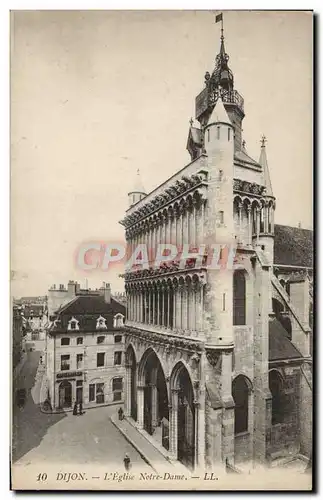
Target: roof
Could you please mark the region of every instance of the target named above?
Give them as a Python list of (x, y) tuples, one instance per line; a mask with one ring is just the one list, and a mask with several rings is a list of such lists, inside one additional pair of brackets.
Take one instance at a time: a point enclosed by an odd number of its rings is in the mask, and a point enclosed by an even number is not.
[(44, 313), (44, 306), (39, 304), (30, 304), (28, 305), (24, 305), (22, 310), (25, 317), (34, 316), (42, 316)]
[(307, 267), (313, 267), (313, 232), (312, 230), (295, 227), (280, 225), (275, 224), (274, 233), (275, 237), (274, 242), (274, 265), (285, 265)]
[(213, 109), (208, 121), (207, 126), (217, 123), (223, 123), (227, 124), (232, 125), (231, 121), (225, 108), (222, 100), (221, 95), (217, 100), (216, 104)]
[(273, 196), (273, 192), (272, 187), (269, 170), (268, 165), (266, 151), (265, 142), (263, 139), (263, 143), (261, 147), (261, 151), (259, 160), (259, 164), (260, 164), (263, 170), (263, 185), (265, 186), (266, 190), (266, 195), (269, 196)]
[(250, 157), (246, 152), (245, 150), (239, 150), (235, 152), (235, 159), (236, 161), (251, 165), (260, 168), (260, 166), (258, 162)]
[(200, 146), (202, 145), (202, 133), (201, 129), (199, 129), (195, 127), (191, 127), (190, 130), (191, 137), (194, 143)]
[(97, 319), (101, 316), (106, 320), (106, 324), (108, 329), (113, 327), (113, 318), (118, 312), (125, 316), (126, 308), (118, 301), (111, 297), (111, 302), (109, 303), (105, 302), (103, 295), (81, 295), (83, 296), (78, 296), (73, 299), (56, 312), (55, 317), (59, 320), (55, 326), (52, 326), (51, 331), (58, 332), (65, 332), (67, 329), (68, 323), (73, 316), (79, 323), (79, 331), (91, 332), (96, 330), (96, 325)]
[(275, 361), (289, 359), (298, 359), (304, 356), (297, 349), (288, 338), (288, 334), (281, 324), (277, 318), (269, 318), (269, 361)]
[(134, 183), (133, 188), (129, 193), (139, 193), (146, 194), (146, 192), (141, 179), (140, 171), (138, 168)]

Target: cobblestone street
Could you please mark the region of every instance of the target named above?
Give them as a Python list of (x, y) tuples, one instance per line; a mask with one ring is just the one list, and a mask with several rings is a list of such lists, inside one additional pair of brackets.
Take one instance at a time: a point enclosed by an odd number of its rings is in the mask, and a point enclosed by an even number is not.
[(27, 359), (14, 386), (19, 388), (24, 387), (28, 394), (26, 402), (23, 408), (19, 409), (14, 399), (13, 420), (13, 445), (12, 449), (13, 463), (22, 464), (48, 463), (117, 464), (123, 467), (123, 460), (125, 453), (128, 453), (133, 465), (139, 466), (141, 470), (151, 470), (147, 464), (142, 459), (137, 451), (131, 446), (110, 421), (110, 416), (117, 412), (118, 406), (103, 407), (87, 410), (83, 416), (73, 416), (72, 412), (57, 414), (45, 414), (41, 412), (39, 399), (42, 375), (38, 367), (40, 352), (28, 352)]

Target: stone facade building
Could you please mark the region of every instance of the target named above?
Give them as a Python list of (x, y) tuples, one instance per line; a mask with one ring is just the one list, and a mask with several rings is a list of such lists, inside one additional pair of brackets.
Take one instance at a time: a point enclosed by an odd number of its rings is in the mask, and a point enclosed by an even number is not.
[(60, 307), (51, 317), (51, 323), (47, 331), (46, 340), (45, 357), (47, 380), (48, 399), (53, 410), (71, 409), (75, 401), (87, 407), (123, 402), (124, 368), (124, 340), (123, 329), (125, 313), (125, 306), (114, 299), (111, 295), (110, 285), (106, 284), (98, 291), (85, 293), (77, 288), (78, 283), (70, 282), (68, 288), (74, 287), (73, 293), (74, 297)]
[[(249, 462), (267, 464), (275, 460), (311, 455), (311, 358), (310, 345), (311, 331), (308, 320), (310, 271), (300, 264), (291, 264), (298, 244), (293, 228), (289, 228), (293, 246), (283, 248), (285, 237), (275, 239), (282, 226), (274, 226), (276, 202), (271, 183), (266, 151), (266, 139), (262, 137), (259, 161), (252, 159), (247, 152), (242, 136), (242, 124), (245, 114), (243, 98), (235, 88), (233, 74), (229, 67), (222, 34), (214, 72), (205, 74), (205, 87), (196, 99), (196, 125), (191, 121), (186, 145), (192, 161), (147, 195), (138, 179), (129, 197), (129, 208), (122, 223), (125, 228), (126, 241), (132, 251), (140, 244), (148, 247), (149, 268), (136, 266), (125, 273), (125, 286), (128, 303), (125, 340), (126, 361), (125, 386), (125, 413), (141, 433), (149, 433), (166, 454), (192, 468), (210, 468), (216, 465), (239, 466)], [(203, 245), (222, 244), (224, 249), (220, 254), (220, 269), (207, 265), (206, 259), (189, 256), (184, 266), (176, 258), (164, 265), (154, 266), (156, 250), (159, 243), (172, 244), (179, 248), (187, 245), (196, 251)], [(289, 293), (279, 279), (288, 271), (290, 275), (299, 270), (298, 279), (290, 279)], [(234, 269), (225, 263), (230, 248), (236, 249)], [(282, 253), (290, 267), (275, 261)], [(311, 233), (305, 239), (311, 248)], [(287, 319), (291, 329), (286, 328)]]

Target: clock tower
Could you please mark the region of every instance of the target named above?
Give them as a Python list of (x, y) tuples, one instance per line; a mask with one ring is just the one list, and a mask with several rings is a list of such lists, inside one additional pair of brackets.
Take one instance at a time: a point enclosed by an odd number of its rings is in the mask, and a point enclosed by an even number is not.
[(242, 128), (242, 121), (244, 117), (244, 101), (242, 97), (234, 87), (234, 79), (233, 74), (228, 65), (229, 57), (225, 51), (223, 29), (221, 28), (220, 51), (215, 60), (215, 67), (212, 73), (206, 72), (205, 77), (205, 87), (202, 91), (196, 98), (196, 119), (200, 122), (202, 131), (204, 131), (211, 113), (219, 98), (221, 96), (225, 108), (232, 124), (234, 131), (234, 143), (235, 151), (241, 150), (242, 146), (241, 134)]

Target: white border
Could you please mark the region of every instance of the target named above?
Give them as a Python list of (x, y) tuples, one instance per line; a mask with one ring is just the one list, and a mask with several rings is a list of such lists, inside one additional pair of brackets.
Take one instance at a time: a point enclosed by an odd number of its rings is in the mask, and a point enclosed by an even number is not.
[[(8, 377), (10, 366), (8, 353), (10, 348), (9, 337), (9, 288), (8, 284), (9, 270), (9, 129), (9, 70), (9, 10), (58, 10), (129, 9), (166, 9), (215, 10), (216, 4), (212, 1), (201, 0), (197, 2), (172, 0), (154, 1), (150, 0), (135, 2), (122, 0), (116, 1), (88, 1), (80, 0), (76, 2), (63, 0), (47, 1), (15, 1), (9, 2), (2, 0), (0, 10), (0, 31), (1, 35), (0, 56), (1, 116), (1, 150), (2, 160), (0, 170), (0, 207), (2, 235), (1, 254), (1, 307), (3, 312), (1, 324), (1, 343), (3, 356), (1, 362), (1, 429), (3, 434), (1, 442), (1, 498), (9, 498), (14, 494), (8, 490), (9, 466), (9, 396)], [(313, 9), (316, 13), (321, 14), (321, 3), (317, 0), (309, 5), (304, 2), (296, 1), (281, 2), (276, 0), (261, 2), (243, 2), (228, 0), (221, 5), (226, 9), (261, 10), (290, 9)], [(322, 192), (323, 174), (318, 178), (319, 184), (318, 201)], [(321, 407), (316, 409), (321, 413), (322, 398), (317, 398), (317, 402)], [(320, 54), (321, 44), (318, 36), (317, 54)], [(317, 76), (318, 81), (322, 82), (320, 65)], [(321, 168), (318, 155), (316, 168), (319, 172)], [(321, 468), (319, 463), (317, 473), (319, 482)], [(323, 371), (319, 369), (318, 374), (320, 383)], [(318, 144), (322, 144), (321, 137), (317, 137)], [(277, 494), (276, 498), (283, 498), (283, 494)], [(323, 449), (320, 445), (317, 454)], [(319, 334), (319, 325), (315, 331)], [(117, 496), (109, 492), (110, 497)], [(321, 349), (319, 356), (323, 359)], [(318, 19), (317, 28), (319, 27), (320, 19)], [(321, 114), (320, 106), (318, 120)], [(320, 420), (317, 416), (317, 425)], [(169, 493), (165, 493), (169, 499)]]

